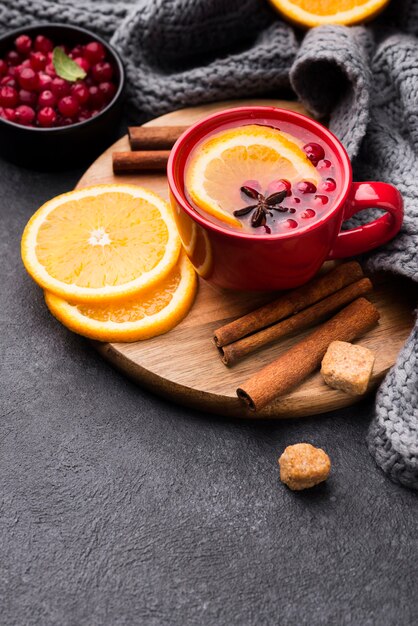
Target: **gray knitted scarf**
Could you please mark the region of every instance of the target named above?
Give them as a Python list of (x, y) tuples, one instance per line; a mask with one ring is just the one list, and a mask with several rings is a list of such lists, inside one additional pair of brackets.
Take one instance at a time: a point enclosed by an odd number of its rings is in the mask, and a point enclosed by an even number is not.
[[(320, 117), (329, 116), (331, 129), (345, 145), (352, 159), (357, 180), (373, 179), (393, 182), (401, 190), (405, 201), (405, 221), (401, 232), (395, 240), (368, 258), (368, 269), (394, 272), (418, 281), (418, 117), (418, 0), (393, 1), (387, 11), (368, 27), (320, 27), (303, 34), (297, 33), (274, 13), (263, 0), (127, 0), (116, 2), (100, 0), (2, 0), (0, 7), (0, 30), (51, 21), (69, 22), (93, 29), (108, 38), (125, 58), (130, 88), (130, 101), (137, 111), (152, 117), (181, 107), (242, 96), (283, 96), (294, 92), (310, 111)], [(418, 323), (377, 394), (375, 417), (368, 433), (368, 446), (377, 463), (393, 480), (413, 488), (418, 489)]]

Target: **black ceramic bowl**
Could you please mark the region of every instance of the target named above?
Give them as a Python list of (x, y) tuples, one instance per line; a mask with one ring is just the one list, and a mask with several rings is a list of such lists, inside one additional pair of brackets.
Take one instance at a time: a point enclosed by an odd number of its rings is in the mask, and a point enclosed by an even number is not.
[(20, 34), (27, 34), (32, 37), (42, 34), (52, 39), (55, 45), (67, 44), (71, 46), (88, 43), (93, 40), (98, 41), (106, 48), (108, 60), (114, 68), (114, 81), (117, 86), (117, 91), (111, 102), (95, 116), (85, 121), (62, 127), (43, 128), (23, 126), (0, 118), (0, 152), (7, 159), (24, 166), (36, 169), (59, 169), (77, 167), (90, 161), (107, 147), (116, 136), (120, 119), (125, 81), (125, 72), (119, 55), (108, 43), (94, 33), (79, 27), (62, 24), (42, 24), (15, 30), (0, 38), (0, 59), (13, 47), (14, 41)]

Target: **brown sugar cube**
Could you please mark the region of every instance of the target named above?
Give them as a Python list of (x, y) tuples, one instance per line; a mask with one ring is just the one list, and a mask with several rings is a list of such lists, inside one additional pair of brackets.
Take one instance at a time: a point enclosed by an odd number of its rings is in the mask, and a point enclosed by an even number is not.
[(331, 463), (329, 457), (324, 450), (315, 447), (307, 443), (299, 443), (287, 447), (279, 459), (280, 473), (280, 480), (292, 490), (301, 490), (312, 487), (324, 481), (328, 478), (331, 467)]
[(372, 373), (375, 357), (372, 351), (364, 347), (341, 341), (333, 341), (329, 346), (325, 355), (322, 361), (321, 369), (321, 373), (326, 384), (335, 389), (339, 389), (349, 394), (356, 395), (361, 395), (365, 393)]

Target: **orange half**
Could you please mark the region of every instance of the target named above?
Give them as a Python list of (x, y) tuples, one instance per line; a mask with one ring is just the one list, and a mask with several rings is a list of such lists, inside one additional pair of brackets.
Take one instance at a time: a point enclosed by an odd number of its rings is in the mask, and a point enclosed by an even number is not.
[(388, 4), (389, 0), (270, 0), (270, 3), (286, 18), (290, 21), (304, 27), (314, 27), (326, 24), (336, 24), (349, 25), (371, 20)]

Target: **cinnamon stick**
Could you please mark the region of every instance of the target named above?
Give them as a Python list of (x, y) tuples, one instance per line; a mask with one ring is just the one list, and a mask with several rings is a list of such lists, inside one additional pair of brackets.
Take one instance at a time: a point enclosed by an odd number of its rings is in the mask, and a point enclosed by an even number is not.
[(287, 393), (306, 378), (311, 373), (318, 368), (330, 343), (335, 340), (351, 341), (365, 333), (376, 324), (380, 316), (376, 307), (364, 298), (358, 298), (281, 356), (276, 360), (259, 371), (237, 389), (237, 395), (250, 409), (256, 411), (262, 409), (276, 397)]
[(357, 298), (371, 291), (374, 287), (368, 278), (364, 278), (353, 283), (298, 313), (270, 327), (225, 346), (219, 348), (223, 363), (230, 366), (254, 351), (290, 334), (306, 328), (326, 319), (330, 314), (334, 313)]
[(113, 170), (116, 174), (137, 172), (153, 170), (158, 171), (165, 171), (170, 152), (169, 150), (156, 150), (152, 151), (141, 151), (133, 152), (129, 151), (123, 152), (114, 152), (112, 156), (113, 162)]
[(300, 311), (334, 293), (340, 289), (358, 280), (364, 276), (360, 264), (354, 261), (339, 265), (329, 272), (292, 291), (285, 294), (273, 301), (216, 330), (214, 334), (215, 344), (219, 347), (227, 345), (249, 334), (260, 330), (291, 315)]
[(128, 131), (131, 150), (160, 150), (171, 149), (182, 133), (190, 127), (186, 126), (139, 126), (137, 127), (129, 127)]

